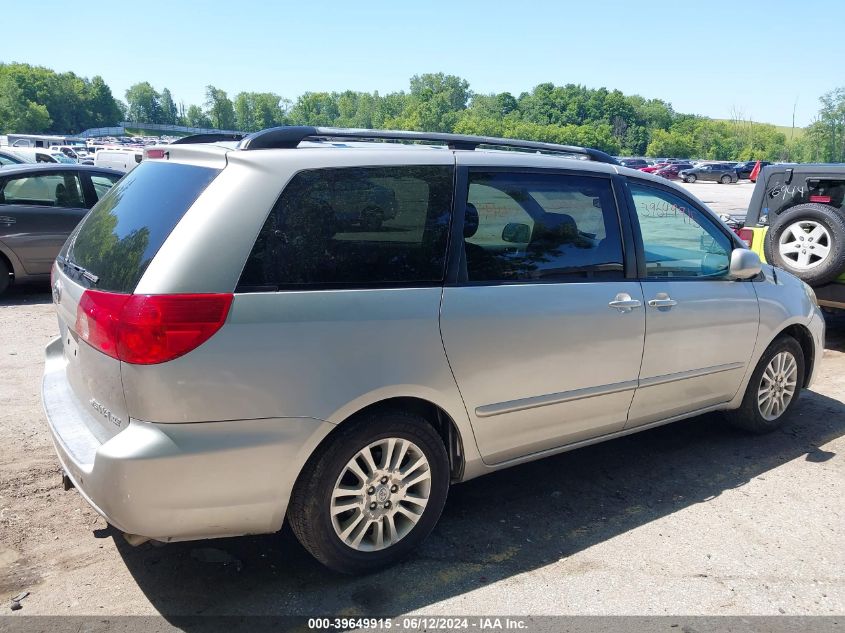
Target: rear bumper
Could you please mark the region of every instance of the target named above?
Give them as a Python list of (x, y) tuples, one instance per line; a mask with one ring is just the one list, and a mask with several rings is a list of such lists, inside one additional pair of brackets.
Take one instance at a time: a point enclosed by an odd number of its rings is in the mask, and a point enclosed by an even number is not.
[(45, 411), (60, 464), (87, 502), (111, 524), (125, 532), (163, 541), (172, 541), (273, 532), (281, 527), (292, 487), (304, 462), (334, 425), (310, 418), (276, 418), (199, 423), (157, 424), (134, 420), (123, 430), (102, 442), (86, 427), (84, 410), (67, 381), (64, 364), (55, 352), (62, 347), (59, 338), (48, 346), (48, 359), (41, 389)]

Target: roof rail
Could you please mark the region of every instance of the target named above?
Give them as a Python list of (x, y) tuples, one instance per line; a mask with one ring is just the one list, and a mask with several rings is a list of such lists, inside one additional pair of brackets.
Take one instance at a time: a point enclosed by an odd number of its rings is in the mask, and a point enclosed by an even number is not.
[(246, 136), (240, 142), (238, 148), (244, 150), (295, 148), (305, 139), (342, 139), (433, 142), (445, 144), (450, 149), (474, 150), (480, 146), (507, 148), (529, 151), (576, 155), (589, 160), (613, 164), (619, 164), (614, 158), (605, 152), (590, 148), (524, 140), (432, 132), (382, 130), (302, 126), (283, 126), (266, 129)]
[(245, 134), (206, 133), (202, 133), (183, 137), (171, 142), (170, 145), (179, 144), (212, 143), (226, 141), (240, 141), (244, 138)]

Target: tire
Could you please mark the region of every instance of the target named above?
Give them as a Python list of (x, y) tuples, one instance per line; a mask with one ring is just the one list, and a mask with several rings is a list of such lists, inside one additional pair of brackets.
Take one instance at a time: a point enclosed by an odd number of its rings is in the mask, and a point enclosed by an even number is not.
[(732, 180), (731, 176), (727, 175), (723, 175), (720, 179), (720, 183), (723, 184), (728, 184), (732, 183), (733, 178)]
[[(758, 434), (764, 434), (775, 430), (781, 426), (798, 399), (803, 385), (805, 362), (803, 352), (799, 343), (790, 336), (784, 335), (773, 341), (763, 354), (750, 379), (741, 405), (738, 409), (726, 412), (727, 419), (734, 426), (745, 431)], [(767, 370), (779, 357), (793, 360), (791, 364), (787, 359), (785, 367), (791, 377), (791, 394), (784, 397), (785, 402), (777, 400), (782, 405), (782, 409), (769, 411), (769, 415), (763, 414), (767, 407), (759, 401), (765, 396), (760, 394), (762, 388), (769, 387), (782, 394), (788, 394), (789, 389), (780, 387), (767, 376)]]
[(697, 178), (695, 175), (688, 175), (684, 177), (684, 182), (691, 184), (696, 182)]
[[(845, 270), (845, 221), (836, 209), (825, 204), (810, 203), (797, 205), (782, 213), (767, 232), (764, 244), (764, 253), (767, 261), (795, 275), (812, 286), (819, 286), (834, 280)], [(826, 257), (820, 258), (816, 255), (820, 251), (813, 251), (814, 246), (825, 246), (829, 249)], [(814, 232), (815, 245), (809, 243)], [(798, 244), (806, 244), (808, 248), (799, 248)]]
[[(310, 458), (295, 484), (288, 512), (289, 523), (298, 540), (319, 562), (333, 570), (347, 574), (368, 573), (393, 564), (410, 553), (428, 536), (440, 517), (448, 492), (450, 477), (449, 461), (443, 441), (433, 427), (423, 418), (407, 412), (397, 410), (369, 414), (341, 426), (323, 447)], [(392, 453), (393, 468), (382, 469), (385, 452), (393, 439), (395, 448)], [(424, 458), (426, 464), (406, 472), (403, 486), (401, 471)], [(363, 455), (367, 450), (376, 466), (375, 478)], [(332, 511), (332, 506), (339, 498), (339, 505), (351, 507), (343, 512)], [(427, 463), (429, 476), (407, 487), (408, 480), (424, 476)], [(367, 480), (354, 474), (353, 459)], [(334, 495), (334, 491), (341, 486), (351, 494)], [(419, 514), (420, 503), (427, 495), (427, 502)], [(408, 512), (418, 515), (415, 521), (408, 518)], [(397, 539), (391, 544), (384, 543), (391, 536)], [(402, 460), (398, 465), (394, 461), (398, 456)], [(356, 527), (367, 523), (363, 531)], [(383, 539), (379, 549), (378, 535)], [(341, 534), (350, 529), (345, 539)]]
[(378, 231), (381, 229), (384, 219), (383, 214), (380, 209), (373, 207), (369, 207), (361, 212), (361, 227), (366, 231)]
[(11, 284), (11, 272), (5, 260), (0, 256), (0, 295), (4, 294)]

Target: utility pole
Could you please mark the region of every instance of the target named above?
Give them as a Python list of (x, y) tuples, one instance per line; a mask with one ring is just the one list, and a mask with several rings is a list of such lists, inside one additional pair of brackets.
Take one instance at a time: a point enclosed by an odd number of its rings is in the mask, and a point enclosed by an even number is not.
[(792, 126), (790, 138), (790, 142), (794, 140), (795, 120), (795, 119), (798, 100), (797, 96), (794, 104), (792, 116)]

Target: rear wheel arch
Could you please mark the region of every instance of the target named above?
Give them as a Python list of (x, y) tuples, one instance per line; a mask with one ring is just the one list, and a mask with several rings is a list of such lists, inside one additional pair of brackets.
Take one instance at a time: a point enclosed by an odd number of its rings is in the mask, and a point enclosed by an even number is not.
[(412, 413), (424, 419), (435, 429), (442, 440), (448, 456), (450, 465), (450, 477), (452, 482), (460, 481), (463, 476), (465, 465), (464, 439), (458, 426), (452, 416), (437, 404), (423, 398), (408, 396), (402, 396), (384, 399), (370, 404), (350, 414), (340, 422), (336, 426), (320, 443), (311, 454), (316, 455), (332, 440), (338, 429), (359, 419), (375, 413), (394, 411), (403, 411)]
[(0, 260), (4, 262), (8, 267), (13, 276), (17, 276), (20, 271), (20, 264), (15, 257), (8, 252), (6, 247), (0, 241)]

